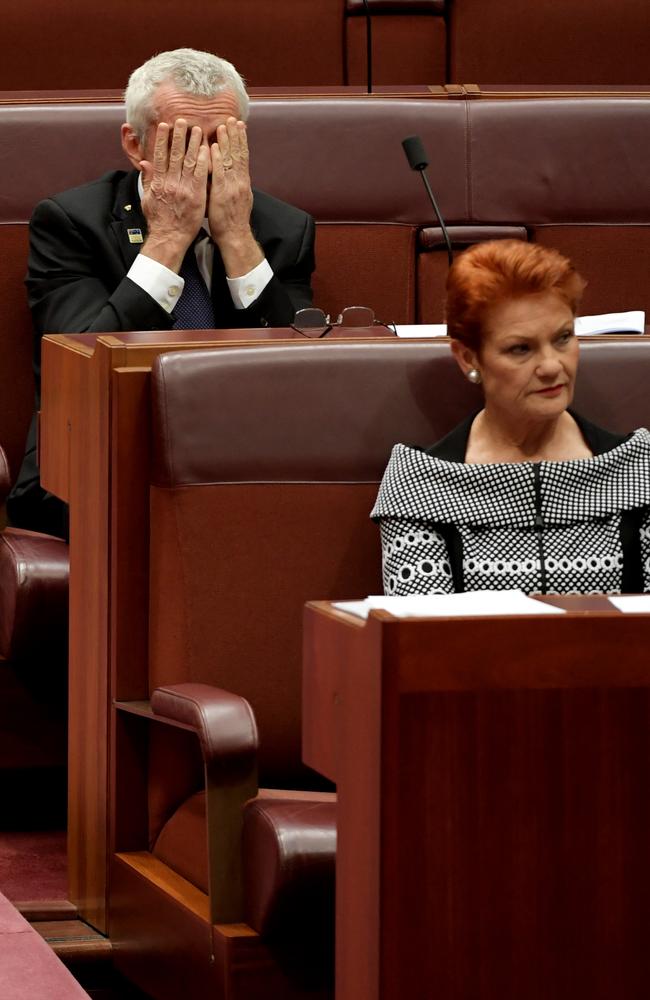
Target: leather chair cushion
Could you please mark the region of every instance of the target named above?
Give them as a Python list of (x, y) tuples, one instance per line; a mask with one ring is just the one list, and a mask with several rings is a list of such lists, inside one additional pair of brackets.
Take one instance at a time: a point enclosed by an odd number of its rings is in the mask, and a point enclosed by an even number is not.
[[(244, 920), (262, 936), (292, 983), (301, 990), (333, 990), (335, 905), (336, 798), (333, 794), (260, 789), (260, 795), (245, 806), (242, 838), (244, 891)], [(205, 816), (206, 802), (205, 791), (190, 797), (175, 813), (164, 827), (153, 849), (154, 855), (207, 894), (208, 874)]]
[(243, 846), (244, 914), (246, 922), (262, 935), (293, 980), (310, 989), (333, 989), (335, 917), (336, 800), (334, 795), (325, 793), (276, 793), (272, 799), (266, 791), (244, 808)]
[(333, 793), (289, 792), (274, 792), (263, 789), (258, 797), (247, 804), (244, 810), (243, 842), (245, 919), (260, 935), (273, 936), (280, 928), (299, 927), (306, 913), (313, 913), (322, 906), (329, 909), (333, 906), (336, 842), (336, 797)]
[(67, 656), (67, 624), (69, 561), (67, 544), (59, 538), (19, 529), (7, 528), (0, 536), (0, 656), (16, 661), (43, 658), (49, 663), (65, 661)]
[[(335, 853), (336, 847), (336, 796), (331, 793), (306, 792), (262, 789), (245, 807), (242, 846), (244, 861), (244, 915), (246, 922), (260, 934), (273, 938), (299, 928), (304, 921), (306, 912), (313, 913), (317, 910), (333, 915)], [(206, 791), (200, 791), (189, 797), (164, 825), (151, 853), (206, 894), (209, 886), (206, 832)]]

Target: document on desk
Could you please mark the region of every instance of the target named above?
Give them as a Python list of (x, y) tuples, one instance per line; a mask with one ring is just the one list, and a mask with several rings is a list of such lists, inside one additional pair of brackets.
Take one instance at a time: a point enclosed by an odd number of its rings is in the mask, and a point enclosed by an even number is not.
[[(645, 312), (641, 310), (632, 310), (624, 312), (601, 314), (577, 317), (575, 321), (575, 333), (580, 336), (604, 334), (631, 333), (643, 334), (645, 330)], [(443, 337), (447, 335), (447, 328), (445, 323), (440, 324), (425, 324), (395, 325), (395, 332), (398, 337), (408, 339)]]
[(436, 337), (444, 337), (448, 334), (446, 324), (421, 324), (401, 325), (397, 324), (395, 328), (396, 335), (401, 338), (410, 339), (424, 339)]
[(371, 596), (361, 601), (333, 602), (333, 607), (365, 619), (371, 610), (383, 610), (398, 618), (524, 615), (565, 614), (564, 610), (538, 601), (519, 590), (503, 590), (499, 591), (472, 591), (454, 594), (415, 595), (407, 597)]
[(619, 609), (622, 613), (650, 613), (650, 594), (640, 594), (636, 595), (608, 595), (609, 602)]
[(645, 330), (645, 312), (641, 310), (634, 310), (625, 312), (593, 315), (577, 317), (575, 321), (575, 332), (577, 336), (624, 333), (634, 333), (643, 334)]

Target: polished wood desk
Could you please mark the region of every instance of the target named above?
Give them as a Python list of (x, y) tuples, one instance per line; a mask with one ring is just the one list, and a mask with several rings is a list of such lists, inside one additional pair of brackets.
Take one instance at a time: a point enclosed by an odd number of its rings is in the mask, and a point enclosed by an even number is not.
[(647, 946), (650, 902), (650, 615), (622, 615), (604, 598), (562, 598), (567, 614), (550, 616), (401, 620), (377, 611), (365, 622), (320, 603), (306, 608), (304, 646), (304, 760), (338, 784), (337, 901), (337, 1000), (505, 1000), (641, 999), (650, 996), (650, 951)]

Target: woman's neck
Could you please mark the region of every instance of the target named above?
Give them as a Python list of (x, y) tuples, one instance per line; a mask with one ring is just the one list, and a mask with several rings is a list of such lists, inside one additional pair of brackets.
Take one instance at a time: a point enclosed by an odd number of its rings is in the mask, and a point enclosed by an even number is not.
[(470, 433), (465, 462), (481, 464), (547, 461), (557, 461), (591, 457), (592, 453), (585, 441), (573, 417), (566, 411), (548, 420), (514, 424), (506, 415), (487, 407), (475, 417)]

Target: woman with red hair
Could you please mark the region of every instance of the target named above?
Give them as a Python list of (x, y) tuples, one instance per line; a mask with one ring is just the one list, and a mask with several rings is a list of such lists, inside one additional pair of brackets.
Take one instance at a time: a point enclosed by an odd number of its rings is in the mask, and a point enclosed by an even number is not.
[(530, 593), (607, 593), (650, 591), (650, 433), (642, 428), (624, 437), (601, 429), (570, 410), (579, 358), (574, 322), (585, 283), (568, 260), (552, 249), (514, 240), (478, 244), (461, 255), (450, 269), (447, 285), (447, 323), (454, 356), (466, 379), (482, 388), (485, 405), (430, 449), (422, 450), (399, 445), (394, 447), (372, 515), (381, 525), (385, 593), (397, 595), (518, 588)]

